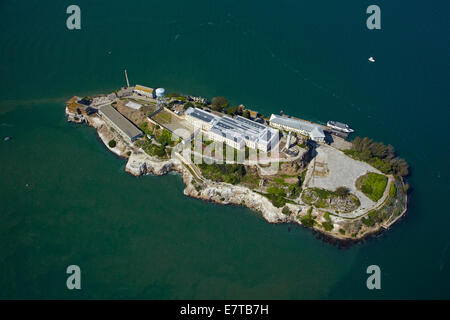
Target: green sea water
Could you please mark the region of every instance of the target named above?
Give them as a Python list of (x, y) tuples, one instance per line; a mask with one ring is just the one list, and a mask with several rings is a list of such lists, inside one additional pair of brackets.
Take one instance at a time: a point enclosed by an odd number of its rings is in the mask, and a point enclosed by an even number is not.
[[(207, 299), (231, 298), (300, 299), (450, 298), (450, 214), (448, 208), (449, 110), (450, 28), (449, 1), (376, 1), (382, 12), (382, 30), (369, 31), (365, 24), (368, 1), (141, 1), (133, 0), (21, 1), (1, 0), (0, 11), (0, 298), (70, 298)], [(126, 67), (131, 82), (204, 97), (224, 95), (234, 104), (242, 103), (265, 114), (283, 112), (314, 121), (338, 120), (351, 124), (359, 135), (392, 144), (411, 165), (411, 192), (407, 216), (381, 236), (343, 250), (320, 241), (308, 230), (300, 227), (268, 224), (258, 213), (242, 207), (222, 206), (185, 197), (180, 175), (134, 177), (124, 172), (125, 162), (107, 151), (92, 128), (66, 123), (63, 102), (72, 96), (112, 92), (125, 84), (123, 71)], [(75, 263), (82, 269), (82, 290), (69, 291), (66, 287), (66, 267)], [(382, 274), (382, 290), (371, 291), (366, 288), (366, 266), (379, 264)], [(66, 28), (66, 7), (78, 3), (82, 14), (82, 30), (70, 31)], [(366, 61), (374, 55), (376, 63)]]

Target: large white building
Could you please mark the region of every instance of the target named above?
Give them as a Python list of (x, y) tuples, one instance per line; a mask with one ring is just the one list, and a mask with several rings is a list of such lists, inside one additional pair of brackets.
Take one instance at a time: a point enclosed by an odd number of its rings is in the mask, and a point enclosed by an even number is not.
[(323, 130), (321, 126), (307, 122), (302, 120), (290, 118), (282, 116), (272, 114), (270, 118), (270, 126), (279, 129), (283, 130), (296, 132), (309, 137), (313, 140), (317, 142), (325, 142), (325, 135)]
[(214, 141), (223, 142), (237, 149), (241, 149), (246, 146), (250, 148), (257, 149), (266, 152), (274, 148), (279, 143), (279, 135), (278, 131), (267, 126), (239, 116), (235, 118), (224, 117), (220, 117), (208, 112), (195, 108), (189, 108), (186, 112), (186, 120), (191, 123), (194, 127), (201, 128), (205, 133), (208, 138)]

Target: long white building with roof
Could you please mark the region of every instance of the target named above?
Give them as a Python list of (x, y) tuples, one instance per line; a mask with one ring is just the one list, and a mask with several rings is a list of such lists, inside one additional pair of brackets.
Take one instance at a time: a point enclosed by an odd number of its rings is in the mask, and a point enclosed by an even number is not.
[(270, 118), (270, 126), (279, 129), (283, 130), (296, 132), (309, 137), (313, 140), (317, 142), (324, 142), (325, 138), (324, 132), (321, 126), (304, 121), (303, 120), (290, 118), (273, 114), (272, 114)]
[(274, 148), (279, 143), (279, 135), (278, 131), (267, 126), (239, 116), (235, 118), (225, 117), (221, 117), (197, 108), (188, 108), (185, 114), (187, 121), (191, 123), (194, 127), (200, 128), (206, 133), (207, 137), (214, 141), (223, 142), (237, 149), (241, 149), (246, 146), (250, 148), (257, 149), (266, 152)]
[(153, 89), (142, 85), (136, 85), (133, 91), (148, 98), (154, 98)]

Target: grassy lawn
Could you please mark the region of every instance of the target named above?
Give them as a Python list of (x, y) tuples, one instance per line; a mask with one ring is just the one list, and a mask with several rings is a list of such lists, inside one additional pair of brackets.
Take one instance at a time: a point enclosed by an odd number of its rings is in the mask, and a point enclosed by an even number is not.
[(386, 188), (387, 183), (388, 179), (385, 175), (374, 173), (369, 173), (362, 176), (357, 179), (356, 183), (356, 187), (361, 191), (369, 198), (373, 201), (376, 202), (382, 197)]
[(166, 124), (171, 123), (172, 119), (172, 115), (168, 112), (166, 110), (162, 110), (153, 117), (153, 119), (159, 123), (164, 124)]

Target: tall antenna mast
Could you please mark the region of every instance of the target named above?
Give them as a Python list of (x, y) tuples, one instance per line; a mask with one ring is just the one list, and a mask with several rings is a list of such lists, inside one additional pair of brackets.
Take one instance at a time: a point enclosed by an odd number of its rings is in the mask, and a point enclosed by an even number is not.
[(125, 72), (124, 70), (127, 85), (127, 88), (130, 87), (130, 86), (127, 74), (127, 70), (125, 68)]

